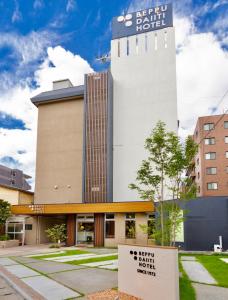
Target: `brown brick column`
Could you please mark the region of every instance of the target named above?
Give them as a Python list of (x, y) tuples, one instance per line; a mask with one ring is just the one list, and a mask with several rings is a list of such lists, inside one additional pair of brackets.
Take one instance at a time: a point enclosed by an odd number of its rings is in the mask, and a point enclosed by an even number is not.
[(75, 214), (69, 214), (71, 215), (67, 215), (67, 236), (66, 245), (69, 246), (74, 246), (75, 244), (76, 225), (76, 218)]
[(98, 214), (94, 214), (94, 231), (95, 235), (94, 240), (94, 246), (97, 247), (103, 247), (104, 245), (104, 214), (102, 213), (96, 213)]

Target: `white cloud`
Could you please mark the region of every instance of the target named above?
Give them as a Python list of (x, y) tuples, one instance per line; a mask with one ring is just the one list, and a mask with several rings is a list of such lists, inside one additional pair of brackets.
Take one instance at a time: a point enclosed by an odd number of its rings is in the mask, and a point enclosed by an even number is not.
[[(185, 136), (192, 133), (195, 126), (198, 116), (211, 115), (213, 110), (217, 105), (227, 89), (228, 67), (228, 58), (227, 51), (222, 48), (220, 43), (214, 34), (210, 32), (206, 33), (198, 33), (191, 24), (191, 20), (187, 18), (176, 19), (177, 29), (177, 42), (179, 50), (177, 54), (177, 79), (178, 101), (178, 114), (181, 122), (180, 133), (181, 136)], [(220, 114), (223, 113), (224, 108), (228, 108), (228, 98), (227, 96), (217, 109), (216, 114)]]
[(0, 34), (0, 47), (7, 46), (11, 47), (14, 51), (14, 55), (19, 56), (20, 62), (22, 64), (29, 63), (33, 61), (41, 58), (46, 52), (46, 48), (52, 44), (57, 38), (56, 34), (49, 31), (44, 30), (39, 32), (32, 31), (27, 35), (23, 36), (16, 33), (12, 33), (2, 32)]
[(76, 9), (76, 1), (74, 0), (68, 0), (67, 3), (66, 7), (66, 11), (68, 12), (72, 11)]
[(11, 19), (12, 23), (14, 23), (18, 22), (22, 20), (22, 15), (19, 9), (19, 4), (16, 0), (14, 1), (15, 3), (15, 8), (13, 12), (12, 18)]
[[(35, 89), (30, 88), (28, 84), (24, 83), (19, 84), (12, 89), (5, 92), (0, 95), (0, 104), (1, 110), (15, 117), (15, 118), (24, 120), (25, 125), (28, 130), (21, 130), (17, 129), (13, 130), (4, 129), (0, 129), (0, 159), (5, 156), (12, 156), (19, 164), (25, 173), (32, 175), (34, 181), (35, 169), (36, 137), (37, 115), (37, 108), (31, 103), (30, 98), (38, 93), (52, 89), (52, 81), (58, 79), (65, 78), (69, 78), (74, 85), (78, 85), (83, 84), (85, 74), (93, 71), (87, 62), (79, 56), (75, 55), (59, 46), (54, 48), (48, 48), (47, 53), (48, 54), (47, 58), (43, 64), (41, 64), (35, 75), (35, 78), (39, 87)], [(50, 66), (50, 63), (55, 66)]]

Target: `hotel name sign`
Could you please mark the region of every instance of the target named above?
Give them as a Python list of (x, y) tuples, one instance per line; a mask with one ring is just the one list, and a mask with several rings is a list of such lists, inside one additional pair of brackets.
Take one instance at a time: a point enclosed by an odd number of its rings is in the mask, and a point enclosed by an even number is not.
[(152, 299), (161, 300), (167, 299), (172, 300), (179, 300), (179, 282), (178, 259), (178, 252), (177, 248), (167, 247), (124, 245), (118, 245), (118, 286), (120, 291), (144, 300), (150, 300)]
[(166, 4), (155, 7), (132, 13), (128, 13), (128, 14), (113, 18), (112, 25), (112, 39), (116, 39), (146, 32), (157, 30), (168, 27), (172, 27), (173, 23), (172, 4)]

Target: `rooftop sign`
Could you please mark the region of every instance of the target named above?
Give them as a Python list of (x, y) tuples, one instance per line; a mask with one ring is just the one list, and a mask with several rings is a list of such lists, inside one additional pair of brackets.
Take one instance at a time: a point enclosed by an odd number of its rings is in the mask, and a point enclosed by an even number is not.
[(158, 30), (164, 28), (173, 26), (172, 4), (167, 4), (165, 5), (161, 5), (156, 7), (143, 10), (113, 18), (112, 25), (112, 39), (116, 39), (146, 32)]

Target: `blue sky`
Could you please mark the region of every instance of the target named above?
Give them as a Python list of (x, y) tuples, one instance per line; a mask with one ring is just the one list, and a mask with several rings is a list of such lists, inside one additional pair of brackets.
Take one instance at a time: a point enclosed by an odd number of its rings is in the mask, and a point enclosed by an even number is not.
[[(2, 0), (0, 4), (0, 147), (0, 163), (23, 168), (27, 172), (34, 174), (36, 137), (36, 125), (37, 111), (30, 103), (29, 98), (38, 92), (49, 89), (52, 79), (61, 79), (61, 73), (69, 77), (75, 85), (82, 83), (83, 73), (94, 70), (98, 71), (108, 67), (97, 62), (96, 57), (109, 52), (111, 36), (111, 18), (127, 11), (132, 11), (153, 6), (157, 4), (173, 2), (176, 31), (177, 57), (177, 76), (179, 115), (181, 122), (180, 134), (187, 135), (193, 128), (198, 114), (209, 114), (214, 111), (219, 114), (224, 107), (222, 106), (217, 109), (216, 105), (228, 87), (226, 70), (228, 61), (227, 55), (228, 39), (228, 0), (198, 1), (184, 0), (180, 1), (122, 0), (47, 0)], [(197, 111), (186, 109), (199, 102), (203, 104)], [(228, 106), (227, 97), (222, 104)]]

